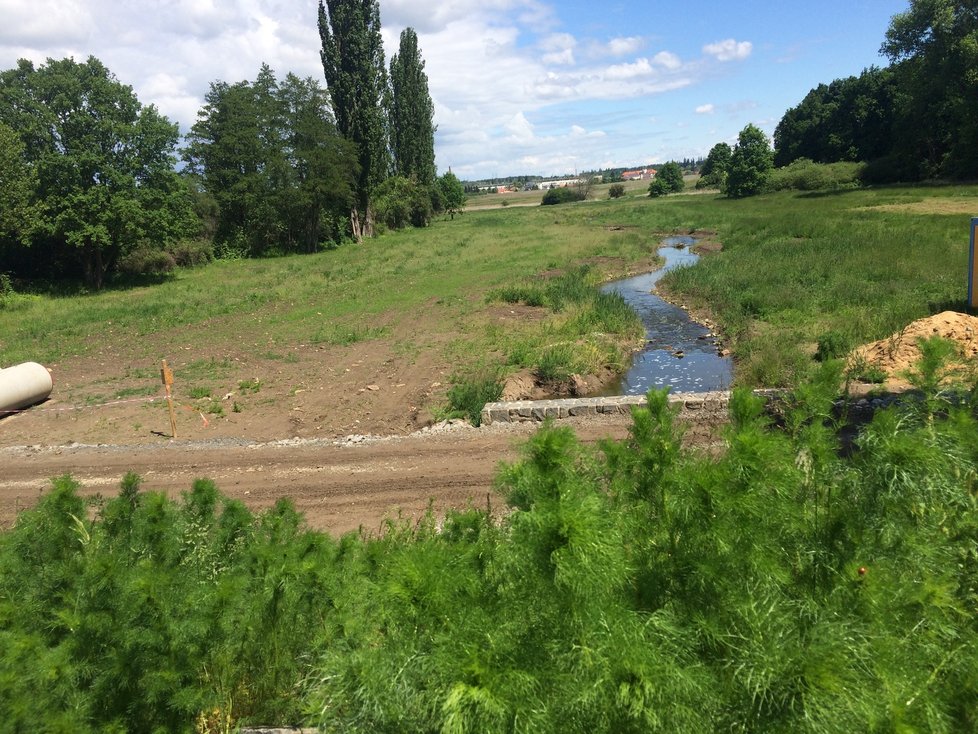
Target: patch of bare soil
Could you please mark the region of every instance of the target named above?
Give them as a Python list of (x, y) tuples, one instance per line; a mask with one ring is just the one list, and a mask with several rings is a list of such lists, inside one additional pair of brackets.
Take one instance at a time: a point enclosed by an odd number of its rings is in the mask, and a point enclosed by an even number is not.
[(532, 370), (524, 369), (509, 376), (505, 382), (501, 398), (504, 401), (537, 400), (565, 397), (583, 397), (598, 394), (619, 376), (609, 368), (603, 368), (596, 373), (585, 375), (571, 375), (567, 380), (555, 381), (546, 381), (539, 379)]
[(918, 362), (921, 355), (918, 340), (934, 336), (939, 336), (956, 343), (959, 357), (952, 363), (952, 368), (956, 374), (967, 374), (973, 371), (978, 353), (978, 317), (951, 311), (946, 311), (914, 322), (888, 338), (857, 347), (849, 356), (850, 363), (865, 364), (883, 371), (887, 376), (884, 388), (894, 390), (905, 389), (910, 385), (905, 376)]
[[(143, 488), (177, 497), (199, 477), (212, 478), (225, 495), (243, 502), (254, 511), (264, 511), (284, 496), (290, 499), (312, 527), (338, 534), (359, 528), (378, 533), (386, 517), (419, 518), (429, 507), (437, 513), (473, 506), (503, 506), (493, 484), (500, 462), (517, 460), (520, 446), (538, 426), (527, 423), (482, 428), (437, 426), (408, 436), (380, 437), (352, 436), (337, 440), (291, 439), (259, 443), (235, 440), (167, 441), (157, 446), (129, 444), (8, 447), (0, 450), (0, 530), (12, 526), (18, 512), (34, 505), (50, 486), (50, 478), (69, 473), (82, 484), (82, 496), (114, 496), (125, 473), (135, 470), (143, 479)], [(606, 436), (625, 437), (628, 421), (622, 417), (609, 417), (577, 426), (578, 434), (588, 442)]]
[[(447, 347), (456, 332), (428, 328), (441, 316), (435, 302), (390, 323), (384, 337), (348, 344), (275, 344), (273, 328), (257, 322), (250, 334), (237, 329), (221, 340), (222, 321), (170, 332), (152, 344), (118, 337), (106, 329), (105, 338), (88, 356), (68, 355), (50, 367), (56, 385), (49, 401), (0, 420), (0, 528), (10, 527), (19, 511), (34, 504), (50, 486), (50, 478), (69, 473), (82, 483), (82, 494), (114, 496), (125, 473), (133, 471), (144, 478), (144, 488), (179, 496), (198, 477), (214, 478), (222, 492), (260, 511), (284, 496), (291, 499), (313, 527), (339, 532), (363, 527), (374, 532), (389, 515), (417, 517), (430, 506), (436, 511), (501, 502), (493, 487), (500, 461), (517, 459), (519, 447), (538, 426), (529, 424), (481, 429), (432, 425), (434, 411), (443, 405), (454, 367)], [(163, 355), (175, 372), (177, 438), (173, 439), (159, 371)], [(546, 309), (503, 305), (480, 315), (480, 320), (530, 321), (546, 317)], [(577, 428), (584, 440), (626, 435), (628, 420), (590, 422)]]

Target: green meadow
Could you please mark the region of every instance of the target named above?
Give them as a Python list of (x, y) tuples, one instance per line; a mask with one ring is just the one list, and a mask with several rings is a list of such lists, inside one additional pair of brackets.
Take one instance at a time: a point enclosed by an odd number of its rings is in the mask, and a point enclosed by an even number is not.
[[(602, 306), (562, 300), (558, 309), (528, 292), (541, 286), (540, 274), (578, 275), (587, 285), (649, 265), (663, 233), (714, 230), (723, 250), (705, 257), (697, 266), (670, 274), (663, 283), (674, 298), (711, 313), (737, 361), (736, 382), (745, 385), (788, 385), (810, 369), (819, 346), (833, 352), (892, 333), (915, 318), (965, 305), (970, 215), (978, 213), (978, 186), (934, 186), (857, 189), (815, 193), (781, 192), (734, 201), (707, 193), (648, 199), (638, 187), (617, 201), (607, 199), (606, 187), (596, 187), (594, 201), (560, 206), (502, 206), (469, 212), (423, 229), (390, 232), (360, 245), (351, 244), (318, 254), (252, 261), (220, 261), (154, 282), (119, 284), (99, 294), (51, 288), (6, 295), (0, 310), (0, 363), (62, 360), (116, 343), (147, 352), (172, 330), (194, 330), (214, 348), (248, 342), (270, 358), (296, 344), (343, 344), (372, 339), (391, 339), (400, 350), (442, 349), (462, 371), (489, 368), (505, 371), (544, 364), (556, 374), (593, 369), (603, 362), (619, 368), (638, 335), (636, 324), (594, 311)], [(501, 326), (484, 318), (488, 310), (516, 302), (543, 306), (540, 317)], [(400, 329), (424, 311), (421, 334)]]

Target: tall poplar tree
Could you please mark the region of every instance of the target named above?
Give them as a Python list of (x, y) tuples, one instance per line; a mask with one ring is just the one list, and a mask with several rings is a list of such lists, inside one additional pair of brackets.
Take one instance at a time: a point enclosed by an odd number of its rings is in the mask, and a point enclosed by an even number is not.
[(434, 184), (436, 176), (434, 145), (435, 127), (433, 123), (434, 110), (428, 86), (428, 80), (418, 46), (418, 38), (413, 28), (409, 27), (401, 31), (399, 50), (392, 58), (390, 64), (390, 87), (387, 102), (391, 145), (395, 174), (407, 178), (412, 178), (426, 186)]
[(390, 171), (390, 156), (388, 151), (382, 102), (387, 83), (384, 53), (380, 31), (379, 3), (375, 0), (320, 0), (318, 21), (322, 47), (321, 54), (325, 77), (338, 129), (343, 136), (355, 144), (358, 152), (359, 168), (351, 214), (352, 234), (358, 239), (372, 235), (373, 225), (370, 202), (371, 190), (387, 178)]

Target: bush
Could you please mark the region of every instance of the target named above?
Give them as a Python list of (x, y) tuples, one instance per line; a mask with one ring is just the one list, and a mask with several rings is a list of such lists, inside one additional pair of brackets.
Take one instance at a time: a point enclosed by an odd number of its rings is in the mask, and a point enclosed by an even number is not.
[(788, 165), (772, 171), (768, 179), (767, 189), (774, 191), (790, 189), (802, 191), (813, 191), (855, 187), (859, 184), (865, 165), (852, 162), (842, 162), (827, 164), (819, 164), (805, 158), (800, 158)]
[(655, 178), (649, 188), (650, 196), (657, 196), (661, 193), (652, 193), (654, 186), (657, 191), (663, 190), (667, 193), (678, 193), (683, 191), (685, 187), (683, 172), (679, 164), (674, 161), (670, 161), (662, 166), (657, 172)]
[(667, 182), (657, 177), (650, 184), (648, 188), (648, 195), (653, 198), (657, 198), (672, 192)]
[(142, 246), (123, 256), (118, 262), (117, 267), (119, 273), (126, 276), (138, 276), (142, 275), (155, 276), (164, 275), (173, 271), (177, 264), (173, 255), (163, 249), (156, 249), (146, 246)]
[(167, 250), (171, 255), (178, 267), (197, 267), (211, 262), (214, 258), (214, 247), (212, 241), (205, 239), (196, 239), (194, 240), (182, 240), (168, 247)]
[(6, 273), (0, 273), (0, 309), (4, 309), (12, 299), (15, 293), (10, 276)]
[(467, 417), (473, 425), (479, 426), (481, 422), (481, 412), (486, 403), (498, 401), (502, 395), (503, 383), (497, 372), (484, 372), (453, 379), (453, 384), (448, 393), (449, 415)]
[(426, 227), (432, 218), (432, 200), (427, 188), (412, 180), (401, 177), (391, 177), (382, 183), (374, 192), (373, 205), (377, 221), (390, 229), (400, 229), (410, 224), (416, 227)]
[(837, 359), (845, 357), (854, 345), (854, 336), (849, 332), (831, 330), (823, 334), (818, 340), (818, 344), (815, 357), (819, 361), (823, 362), (832, 359)]
[(615, 183), (610, 186), (609, 191), (609, 198), (614, 199), (621, 198), (625, 193), (625, 188), (623, 184), (619, 183)]
[(561, 187), (559, 188), (552, 188), (547, 191), (542, 200), (542, 205), (554, 205), (584, 200), (581, 192), (575, 187)]
[(867, 184), (879, 184), (905, 182), (916, 182), (928, 177), (933, 172), (925, 169), (920, 161), (898, 154), (893, 154), (868, 162), (861, 173), (861, 180)]

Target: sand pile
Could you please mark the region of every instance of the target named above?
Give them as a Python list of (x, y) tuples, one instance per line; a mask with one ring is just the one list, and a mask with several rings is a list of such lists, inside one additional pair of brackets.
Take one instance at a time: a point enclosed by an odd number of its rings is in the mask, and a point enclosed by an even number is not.
[(888, 338), (857, 347), (850, 356), (850, 360), (862, 361), (885, 372), (889, 376), (886, 385), (890, 387), (900, 387), (908, 384), (904, 376), (907, 371), (915, 366), (920, 357), (920, 350), (917, 343), (918, 339), (934, 336), (939, 336), (957, 343), (960, 359), (954, 363), (960, 373), (975, 368), (978, 358), (978, 317), (951, 311), (946, 311), (930, 317), (914, 321), (901, 331)]

